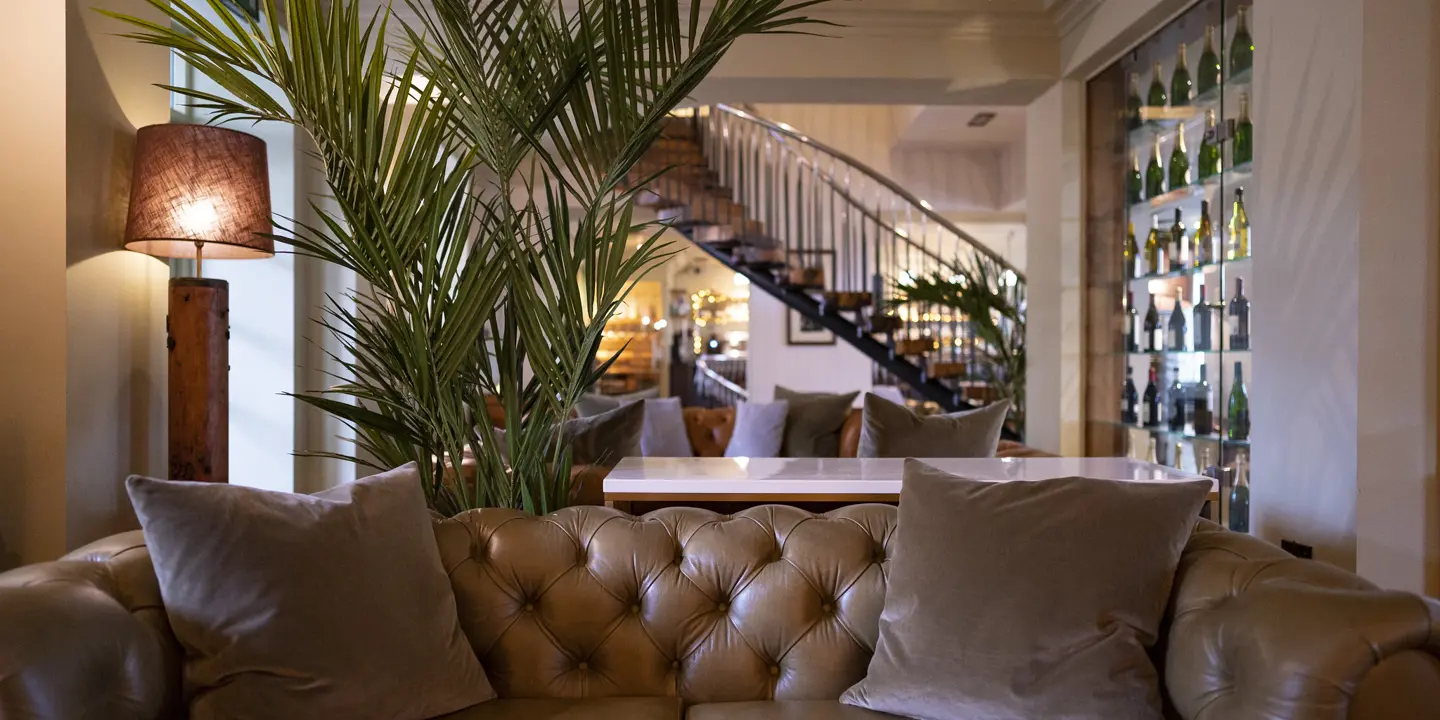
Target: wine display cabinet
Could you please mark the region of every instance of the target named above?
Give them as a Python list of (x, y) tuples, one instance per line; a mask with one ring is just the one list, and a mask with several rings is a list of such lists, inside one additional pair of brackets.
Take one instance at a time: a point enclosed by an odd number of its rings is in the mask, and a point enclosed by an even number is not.
[(1251, 169), (1255, 139), (1250, 117), (1254, 52), (1248, 0), (1207, 0), (1192, 7), (1087, 84), (1086, 351), (1086, 453), (1093, 456), (1127, 455), (1214, 476), (1222, 481), (1221, 519), (1235, 529), (1248, 530), (1249, 383), (1264, 380), (1251, 377), (1250, 354), (1264, 342), (1252, 336), (1248, 294), (1257, 279), (1252, 276), (1251, 249), (1263, 220), (1247, 213), (1260, 188)]

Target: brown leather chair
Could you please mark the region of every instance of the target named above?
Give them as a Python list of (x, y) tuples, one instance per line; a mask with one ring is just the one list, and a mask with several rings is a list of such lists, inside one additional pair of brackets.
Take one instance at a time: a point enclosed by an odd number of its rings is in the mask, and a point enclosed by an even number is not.
[[(897, 512), (890, 506), (860, 504), (817, 516), (791, 507), (765, 506), (726, 516), (689, 508), (671, 508), (637, 518), (603, 507), (577, 507), (539, 518), (508, 510), (474, 510), (436, 524), (436, 539), (455, 591), (461, 625), (501, 699), (448, 716), (454, 720), (880, 720), (888, 716), (838, 705), (839, 694), (863, 677), (876, 641)], [(1187, 720), (1394, 720), (1433, 717), (1440, 706), (1440, 603), (1406, 593), (1381, 591), (1361, 578), (1317, 562), (1296, 559), (1263, 541), (1200, 521), (1182, 557), (1156, 658), (1171, 717)], [(55, 561), (0, 574), (0, 717), (33, 720), (147, 720), (182, 716), (181, 649), (170, 630), (147, 548), (139, 531), (102, 540)]]

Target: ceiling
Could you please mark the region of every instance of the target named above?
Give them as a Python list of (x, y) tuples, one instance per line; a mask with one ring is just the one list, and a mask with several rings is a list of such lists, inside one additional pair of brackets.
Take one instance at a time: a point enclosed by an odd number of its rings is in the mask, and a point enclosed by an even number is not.
[[(991, 145), (1004, 146), (1024, 142), (1026, 113), (1023, 107), (996, 105), (956, 105), (952, 106), (925, 106), (908, 108), (909, 122), (900, 132), (899, 143), (915, 146)], [(983, 127), (972, 127), (968, 124), (973, 117), (982, 112), (994, 113), (996, 117)]]

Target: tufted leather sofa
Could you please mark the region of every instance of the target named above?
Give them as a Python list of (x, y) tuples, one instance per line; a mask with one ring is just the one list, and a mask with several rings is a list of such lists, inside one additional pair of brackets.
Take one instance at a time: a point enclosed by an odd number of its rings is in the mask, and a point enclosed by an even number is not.
[[(818, 516), (783, 506), (764, 506), (730, 516), (677, 507), (638, 518), (600, 507), (575, 507), (541, 518), (507, 510), (474, 510), (436, 524), (437, 541), (456, 594), (460, 622), (501, 698), (449, 716), (451, 720), (869, 720), (890, 716), (838, 705), (835, 698), (864, 675), (875, 641), (897, 511), (889, 506), (860, 504)], [(1201, 521), (1185, 550), (1167, 614), (1167, 630), (1156, 655), (1172, 717), (1194, 720), (1388, 720), (1433, 717), (1440, 706), (1440, 603), (1404, 593), (1380, 591), (1356, 576), (1316, 562), (1295, 559), (1269, 544)], [(181, 650), (169, 630), (149, 556), (139, 532), (110, 537), (55, 561), (0, 574), (0, 717), (77, 720), (179, 717)]]

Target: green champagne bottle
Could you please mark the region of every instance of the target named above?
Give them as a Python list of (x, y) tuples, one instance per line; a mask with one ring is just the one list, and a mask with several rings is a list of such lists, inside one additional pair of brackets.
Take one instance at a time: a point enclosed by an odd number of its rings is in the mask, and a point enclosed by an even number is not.
[(1176, 65), (1172, 75), (1169, 100), (1172, 107), (1189, 106), (1193, 88), (1193, 84), (1189, 70), (1186, 52), (1186, 46), (1183, 42), (1178, 45)]
[(1126, 117), (1128, 131), (1137, 129), (1142, 126), (1141, 110), (1143, 103), (1140, 94), (1138, 73), (1130, 73), (1130, 88), (1127, 103)]
[(1131, 167), (1127, 179), (1127, 202), (1133, 204), (1141, 202), (1144, 182), (1138, 158), (1138, 154), (1135, 150), (1131, 152), (1132, 158)]
[(1249, 105), (1249, 95), (1245, 93), (1240, 93), (1240, 114), (1236, 122), (1232, 151), (1232, 167), (1239, 167), (1251, 162), (1253, 158), (1253, 124), (1250, 118)]
[(1248, 460), (1245, 455), (1237, 455), (1235, 467), (1235, 479), (1231, 490), (1229, 506), (1228, 526), (1232, 532), (1248, 533), (1250, 524), (1250, 496)]
[(1201, 218), (1195, 235), (1193, 261), (1195, 267), (1214, 263), (1216, 259), (1214, 247), (1214, 232), (1210, 217), (1209, 201), (1201, 201)]
[(1168, 190), (1173, 192), (1189, 185), (1191, 181), (1190, 166), (1185, 141), (1184, 125), (1177, 128), (1176, 139), (1169, 161), (1168, 182)]
[(1249, 9), (1247, 6), (1239, 6), (1237, 10), (1236, 30), (1230, 48), (1230, 77), (1234, 77), (1253, 68), (1254, 45), (1247, 21)]
[(1167, 104), (1167, 94), (1162, 79), (1162, 69), (1160, 61), (1155, 61), (1152, 76), (1152, 81), (1149, 87), (1147, 101), (1148, 105), (1154, 107), (1165, 107)]
[(1152, 226), (1144, 247), (1146, 272), (1150, 274), (1161, 274), (1166, 271), (1161, 267), (1161, 262), (1163, 250), (1159, 230), (1159, 216), (1155, 214), (1152, 218)]
[(1220, 173), (1222, 168), (1220, 147), (1217, 142), (1218, 135), (1216, 125), (1215, 112), (1212, 108), (1206, 111), (1205, 129), (1197, 159), (1199, 167), (1198, 175), (1202, 181)]
[(1127, 278), (1135, 278), (1141, 275), (1139, 266), (1140, 258), (1140, 251), (1137, 242), (1133, 222), (1128, 224), (1126, 241), (1123, 252), (1124, 256)]
[(1147, 198), (1154, 198), (1164, 194), (1165, 173), (1161, 156), (1160, 138), (1158, 133), (1155, 138), (1151, 161), (1147, 167), (1145, 182), (1145, 194)]
[(1248, 393), (1243, 380), (1242, 367), (1240, 362), (1236, 361), (1234, 365), (1234, 376), (1227, 406), (1228, 425), (1227, 436), (1229, 440), (1240, 442), (1248, 440), (1250, 429), (1250, 419), (1248, 407)]
[(1244, 188), (1238, 188), (1235, 193), (1235, 199), (1231, 214), (1229, 225), (1230, 240), (1226, 258), (1232, 260), (1239, 258), (1250, 257), (1250, 226), (1244, 202)]
[(1220, 60), (1215, 50), (1214, 39), (1215, 27), (1207, 24), (1204, 35), (1204, 44), (1196, 74), (1196, 91), (1200, 96), (1214, 91), (1220, 86), (1222, 70)]

